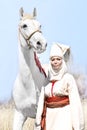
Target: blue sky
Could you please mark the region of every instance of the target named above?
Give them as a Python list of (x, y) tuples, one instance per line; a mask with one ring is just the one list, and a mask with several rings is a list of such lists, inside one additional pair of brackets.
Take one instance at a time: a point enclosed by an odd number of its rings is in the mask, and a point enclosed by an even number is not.
[(45, 53), (41, 55), (41, 59), (42, 63), (48, 63), (49, 55), (49, 51), (52, 43), (55, 42), (59, 42), (65, 44), (70, 45), (72, 51), (73, 57), (73, 61), (76, 66), (78, 66), (77, 69), (80, 67), (82, 69), (86, 70), (87, 73), (87, 48), (86, 50), (87, 42), (87, 0), (13, 0), (15, 1), (9, 0), (4, 0), (0, 2), (0, 100), (8, 100), (11, 96), (11, 94), (15, 79), (18, 72), (18, 25), (20, 17), (19, 15), (19, 11), (20, 7), (24, 7), (25, 12), (32, 12), (34, 7), (38, 8), (37, 9), (37, 18), (40, 22), (42, 26), (42, 30), (44, 35), (47, 40), (48, 44), (46, 52)]

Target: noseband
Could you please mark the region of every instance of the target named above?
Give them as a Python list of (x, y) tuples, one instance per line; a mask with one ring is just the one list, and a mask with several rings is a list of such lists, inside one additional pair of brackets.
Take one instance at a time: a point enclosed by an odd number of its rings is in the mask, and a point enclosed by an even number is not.
[(30, 40), (33, 35), (37, 32), (42, 33), (40, 30), (37, 30), (30, 34), (31, 35), (27, 38), (25, 37), (20, 28), (19, 27), (19, 31), (23, 37), (26, 41), (28, 46), (30, 47), (28, 48), (32, 47), (30, 45), (29, 39)]

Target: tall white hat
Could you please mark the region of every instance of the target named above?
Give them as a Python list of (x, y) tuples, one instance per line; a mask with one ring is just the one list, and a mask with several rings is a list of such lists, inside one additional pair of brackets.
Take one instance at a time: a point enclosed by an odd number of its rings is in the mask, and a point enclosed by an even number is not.
[(54, 43), (51, 48), (50, 54), (50, 58), (54, 56), (63, 57), (63, 53), (62, 50), (58, 45), (59, 44)]
[(53, 43), (53, 44), (51, 48), (50, 54), (50, 58), (54, 56), (57, 56), (63, 58), (63, 56), (65, 60), (69, 60), (68, 59), (70, 55), (70, 47), (66, 45), (58, 43)]

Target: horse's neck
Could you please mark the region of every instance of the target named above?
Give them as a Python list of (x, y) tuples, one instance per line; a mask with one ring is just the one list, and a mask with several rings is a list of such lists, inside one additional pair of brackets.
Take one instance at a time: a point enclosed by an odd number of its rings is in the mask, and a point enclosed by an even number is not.
[(35, 83), (39, 88), (40, 90), (41, 86), (45, 85), (47, 81), (45, 80), (47, 80), (45, 76), (46, 76), (43, 70), (40, 70), (40, 69), (37, 64), (35, 60), (35, 56), (33, 51), (34, 50), (30, 49), (19, 48), (19, 56), (20, 64), (19, 62), (20, 68), (19, 66), (20, 72), (23, 74), (21, 75), (26, 75), (25, 72), (30, 73), (32, 76)]
[(25, 71), (23, 70), (28, 69), (28, 71), (32, 71), (30, 70), (34, 67), (35, 69), (36, 65), (35, 67), (34, 55), (32, 50), (30, 51), (29, 49), (25, 49), (21, 46), (19, 46), (19, 71)]

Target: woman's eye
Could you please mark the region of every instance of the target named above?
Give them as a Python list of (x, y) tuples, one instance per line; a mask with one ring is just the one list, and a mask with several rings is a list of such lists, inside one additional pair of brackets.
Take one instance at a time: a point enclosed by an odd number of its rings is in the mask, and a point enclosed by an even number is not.
[(55, 61), (55, 59), (51, 59), (51, 61)]
[(59, 61), (62, 59), (58, 58), (54, 58), (56, 59), (51, 59), (51, 61), (56, 61), (54, 60)]
[(60, 61), (62, 59), (58, 58), (56, 60)]

